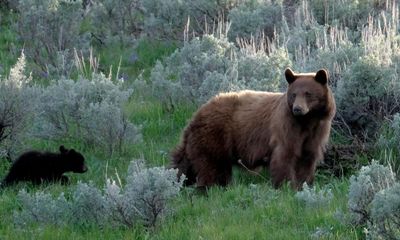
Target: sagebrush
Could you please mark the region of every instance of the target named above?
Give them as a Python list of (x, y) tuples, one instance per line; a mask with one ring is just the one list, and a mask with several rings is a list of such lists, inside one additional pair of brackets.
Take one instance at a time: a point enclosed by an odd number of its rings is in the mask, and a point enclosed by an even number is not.
[(169, 205), (169, 201), (178, 196), (183, 185), (184, 176), (179, 179), (177, 177), (177, 170), (161, 167), (145, 168), (142, 160), (137, 160), (130, 163), (125, 185), (110, 179), (108, 179), (103, 190), (98, 189), (93, 183), (78, 183), (71, 197), (66, 199), (64, 192), (55, 198), (51, 194), (40, 191), (30, 194), (25, 190), (21, 190), (18, 195), (18, 199), (21, 205), (21, 210), (14, 212), (15, 224), (20, 227), (32, 225), (52, 225), (59, 226), (67, 224), (73, 224), (106, 227), (124, 227), (131, 228), (138, 225), (143, 225), (147, 227), (153, 227), (159, 222), (161, 218), (169, 214), (172, 210)]
[(123, 109), (124, 105), (128, 100), (131, 94), (132, 90), (123, 88), (119, 82), (113, 82), (110, 78), (100, 74), (93, 74), (92, 79), (80, 78), (76, 81), (64, 78), (45, 88), (40, 99), (40, 114), (35, 122), (34, 136), (45, 139), (60, 140), (80, 140), (89, 146), (104, 149), (107, 154), (111, 155), (116, 151), (121, 152), (126, 144), (131, 144), (141, 140), (141, 136), (139, 128), (132, 124), (128, 119)]

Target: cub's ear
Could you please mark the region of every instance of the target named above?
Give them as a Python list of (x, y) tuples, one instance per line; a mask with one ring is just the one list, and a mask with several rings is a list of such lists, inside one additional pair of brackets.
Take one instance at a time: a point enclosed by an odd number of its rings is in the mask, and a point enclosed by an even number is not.
[(322, 69), (318, 71), (315, 76), (315, 80), (323, 85), (327, 84), (328, 80), (328, 72), (324, 69)]
[(285, 71), (285, 77), (288, 83), (290, 84), (294, 82), (296, 78), (295, 73), (289, 68), (288, 67)]
[(64, 154), (68, 152), (68, 150), (63, 146), (65, 145), (61, 145), (59, 148), (59, 151)]

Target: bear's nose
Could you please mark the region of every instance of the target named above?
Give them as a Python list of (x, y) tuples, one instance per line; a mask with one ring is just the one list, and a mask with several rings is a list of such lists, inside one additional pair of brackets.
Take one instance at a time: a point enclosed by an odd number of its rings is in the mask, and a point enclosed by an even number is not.
[(295, 116), (303, 115), (303, 109), (300, 107), (298, 106), (294, 106), (292, 111)]

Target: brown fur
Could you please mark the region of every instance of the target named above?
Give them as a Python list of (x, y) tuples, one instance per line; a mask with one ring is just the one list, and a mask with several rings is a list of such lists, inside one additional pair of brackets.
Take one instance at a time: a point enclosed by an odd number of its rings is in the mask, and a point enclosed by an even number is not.
[(184, 131), (181, 143), (172, 154), (172, 166), (179, 169), (179, 174), (185, 173), (188, 185), (196, 183), (200, 187), (206, 187), (216, 184), (224, 186), (230, 182), (232, 173), (232, 166), (240, 160), (248, 169), (254, 169), (268, 165), (274, 187), (279, 187), (285, 181), (290, 181), (294, 188), (300, 188), (303, 182), (312, 183), (317, 162), (323, 159), (323, 153), (330, 134), (331, 122), (335, 112), (335, 102), (331, 91), (327, 84), (327, 74), (325, 70), (321, 70), (316, 73), (304, 74), (295, 74), (288, 68), (285, 73), (289, 85), (286, 93), (275, 93), (252, 91), (245, 91), (219, 94), (206, 103), (195, 113), (193, 118)]

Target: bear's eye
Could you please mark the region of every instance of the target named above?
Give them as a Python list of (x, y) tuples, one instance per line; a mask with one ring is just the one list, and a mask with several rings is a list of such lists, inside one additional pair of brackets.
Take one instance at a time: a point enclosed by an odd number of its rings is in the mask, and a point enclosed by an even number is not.
[(305, 92), (305, 96), (307, 97), (311, 97), (313, 95), (309, 92)]
[(293, 99), (296, 97), (296, 93), (292, 93), (290, 97)]

